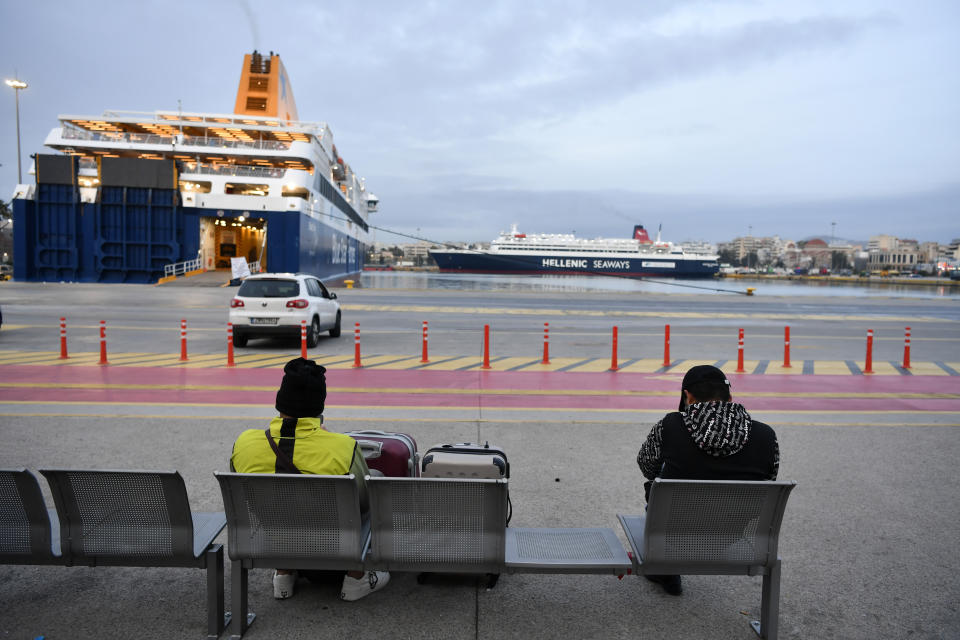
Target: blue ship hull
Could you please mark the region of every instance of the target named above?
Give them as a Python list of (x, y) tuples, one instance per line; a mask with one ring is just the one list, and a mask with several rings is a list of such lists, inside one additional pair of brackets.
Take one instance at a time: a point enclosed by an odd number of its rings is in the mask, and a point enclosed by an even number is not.
[(441, 272), (523, 274), (605, 275), (627, 277), (667, 276), (683, 278), (709, 278), (718, 273), (719, 266), (716, 260), (691, 256), (650, 256), (632, 257), (602, 256), (573, 257), (540, 253), (536, 255), (499, 254), (479, 252), (457, 252), (431, 251), (430, 255), (436, 262)]
[[(70, 185), (40, 183), (34, 200), (14, 199), (14, 272), (16, 280), (121, 283), (155, 283), (163, 276), (165, 265), (195, 259), (200, 248), (200, 218), (217, 217), (230, 220), (250, 213), (242, 210), (219, 210), (179, 206), (179, 192), (171, 189), (123, 187), (104, 187), (97, 203), (80, 203), (77, 187)], [(360, 274), (366, 247), (358, 240), (298, 211), (261, 211), (256, 212), (267, 224), (266, 267), (270, 272), (305, 272), (334, 283)]]

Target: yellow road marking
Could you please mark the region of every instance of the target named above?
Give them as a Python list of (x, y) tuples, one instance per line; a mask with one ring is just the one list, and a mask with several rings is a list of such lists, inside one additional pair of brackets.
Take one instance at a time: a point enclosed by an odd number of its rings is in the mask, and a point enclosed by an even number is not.
[[(483, 388), (479, 389), (413, 387), (409, 388), (373, 387), (346, 387), (330, 386), (327, 392), (408, 395), (434, 395), (539, 396), (672, 397), (676, 395), (675, 390), (625, 391), (616, 390)], [(736, 397), (765, 398), (835, 398), (858, 399), (960, 399), (960, 393), (850, 392), (833, 391), (817, 392), (748, 392), (737, 392)], [(42, 386), (47, 389), (158, 390), (219, 391), (275, 391), (276, 386), (192, 385), (161, 384), (76, 383), (51, 382)], [(37, 383), (0, 382), (0, 389), (30, 389), (38, 387)]]

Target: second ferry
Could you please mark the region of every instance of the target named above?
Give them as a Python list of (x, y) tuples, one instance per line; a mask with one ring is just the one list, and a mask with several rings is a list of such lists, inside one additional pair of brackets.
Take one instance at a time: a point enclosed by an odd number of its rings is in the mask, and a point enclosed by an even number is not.
[(429, 251), (441, 272), (532, 274), (601, 275), (628, 277), (667, 276), (686, 278), (703, 278), (715, 276), (719, 270), (718, 255), (686, 252), (682, 247), (661, 240), (659, 232), (653, 241), (642, 225), (635, 225), (633, 238), (606, 238), (588, 239), (578, 238), (570, 234), (521, 234), (514, 224), (510, 232), (502, 232), (485, 250), (467, 249), (442, 249)]
[(107, 111), (98, 116), (64, 115), (44, 143), (61, 154), (36, 154), (34, 166), (35, 184), (19, 184), (14, 195), (15, 248), (13, 269), (17, 280), (152, 283), (172, 274), (231, 268), (232, 259), (244, 258), (252, 271), (307, 272), (333, 283), (359, 274), (370, 237), (368, 216), (377, 209), (378, 200), (341, 156), (326, 123), (300, 121), (290, 81), (278, 55), (254, 53), (245, 55), (233, 113)]

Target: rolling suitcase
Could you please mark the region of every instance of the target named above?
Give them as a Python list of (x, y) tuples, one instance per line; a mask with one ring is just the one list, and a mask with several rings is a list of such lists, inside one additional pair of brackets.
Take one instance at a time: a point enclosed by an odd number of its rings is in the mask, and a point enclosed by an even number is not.
[(409, 434), (387, 432), (375, 430), (346, 432), (357, 441), (368, 467), (379, 471), (388, 477), (415, 477), (420, 475), (419, 464), (419, 458), (416, 441)]
[(509, 465), (506, 454), (496, 446), (491, 446), (488, 442), (484, 444), (466, 443), (437, 445), (427, 450), (422, 457), (422, 476), (477, 479), (496, 479), (509, 478)]
[[(508, 479), (510, 474), (509, 465), (505, 451), (487, 442), (483, 444), (473, 443), (441, 444), (430, 448), (422, 455), (422, 477), (433, 478), (495, 479)], [(488, 574), (487, 588), (493, 588), (498, 580), (500, 574)], [(512, 518), (512, 502), (507, 494), (508, 509), (505, 523), (507, 526)], [(428, 574), (420, 574), (417, 581), (423, 584)]]

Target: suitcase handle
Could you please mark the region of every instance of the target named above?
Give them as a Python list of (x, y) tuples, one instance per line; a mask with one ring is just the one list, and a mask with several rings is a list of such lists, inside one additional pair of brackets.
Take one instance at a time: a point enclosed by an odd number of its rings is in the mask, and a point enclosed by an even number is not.
[(382, 453), (382, 443), (377, 441), (365, 440), (357, 440), (357, 443), (365, 460), (375, 459), (380, 457)]

